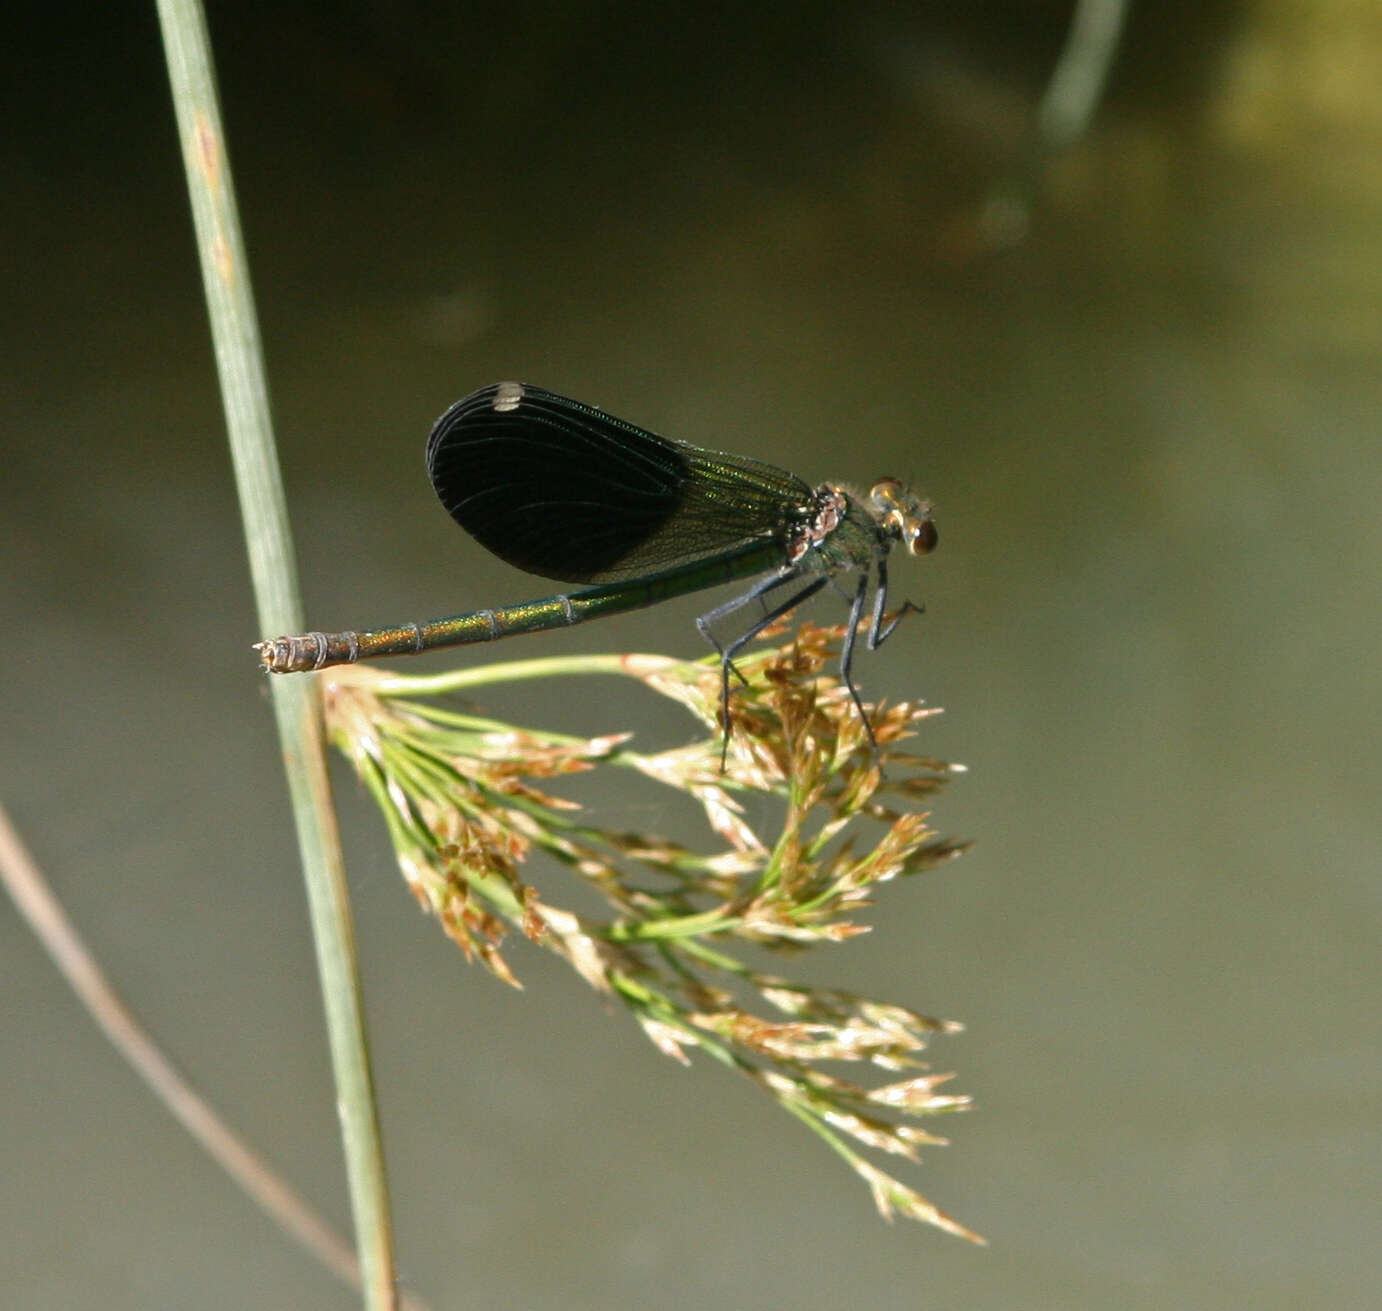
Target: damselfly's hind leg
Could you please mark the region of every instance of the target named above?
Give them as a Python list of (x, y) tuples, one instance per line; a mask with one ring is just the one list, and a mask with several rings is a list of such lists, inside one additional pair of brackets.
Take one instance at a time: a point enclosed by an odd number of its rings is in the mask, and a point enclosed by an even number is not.
[(731, 726), (729, 707), (731, 670), (743, 683), (748, 684), (733, 663), (733, 657), (766, 628), (821, 589), (828, 579), (824, 574), (818, 576), (759, 618), (744, 632), (727, 645), (721, 643), (713, 631), (713, 625), (726, 616), (779, 588), (798, 580), (800, 573), (790, 570), (778, 575), (773, 575), (757, 583), (748, 592), (713, 609), (697, 619), (697, 626), (703, 636), (716, 649), (721, 661), (721, 706), (724, 736), (722, 741), (721, 770), (725, 770)]

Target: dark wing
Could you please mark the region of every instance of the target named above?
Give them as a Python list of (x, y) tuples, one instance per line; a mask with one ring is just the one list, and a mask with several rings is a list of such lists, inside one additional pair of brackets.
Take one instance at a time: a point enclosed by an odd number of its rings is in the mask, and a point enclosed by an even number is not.
[(427, 465), (432, 484), (447, 511), (473, 537), (501, 559), (535, 575), (568, 582), (616, 581), (719, 555), (754, 541), (784, 540), (790, 527), (811, 511), (812, 490), (796, 476), (755, 460), (700, 449), (659, 436), (586, 405), (527, 384), (499, 383), (484, 387), (455, 403), (436, 423), (427, 442)]

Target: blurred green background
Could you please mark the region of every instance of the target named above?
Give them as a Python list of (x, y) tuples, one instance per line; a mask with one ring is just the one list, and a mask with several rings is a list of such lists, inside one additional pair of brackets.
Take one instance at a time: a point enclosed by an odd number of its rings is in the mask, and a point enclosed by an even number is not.
[[(552, 960), (516, 945), (521, 995), (467, 966), (406, 894), (363, 794), (339, 777), (405, 1282), (442, 1307), (1360, 1308), (1377, 1305), (1379, 1138), (1379, 476), (1382, 472), (1382, 9), (1362, 0), (1137, 5), (1092, 133), (1043, 171), (1027, 240), (999, 250), (976, 239), (975, 213), (1018, 161), (1071, 15), (1064, 4), (535, 5), (214, 4), (212, 29), (310, 615), (323, 628), (422, 618), (547, 592), (468, 542), (435, 503), (420, 462), (429, 422), (461, 393), (503, 376), (537, 381), (684, 440), (758, 455), (814, 480), (898, 474), (936, 499), (941, 549), (893, 572), (929, 612), (858, 667), (865, 692), (944, 705), (923, 747), (971, 767), (937, 804), (936, 827), (979, 845), (928, 881), (887, 888), (870, 937), (793, 963), (793, 971), (966, 1021), (932, 1056), (978, 1104), (907, 1180), (993, 1241), (982, 1251), (919, 1226), (880, 1224), (861, 1185), (797, 1125), (716, 1067), (677, 1068)], [(0, 602), (10, 640), (0, 692), (0, 793), (128, 1001), (239, 1127), (340, 1224), (348, 1219), (312, 958), (270, 713), (247, 646), (256, 634), (153, 6), (15, 7), (0, 59), (3, 110)], [(0, 912), (5, 1076), (0, 1085), (0, 1302), (29, 1308), (346, 1307), (354, 1303), (241, 1198), (106, 1047), (15, 915)], [(690, 730), (675, 710), (611, 682), (497, 689), (487, 708), (517, 719), (676, 743)], [(697, 598), (505, 648), (504, 656), (625, 648), (698, 654)], [(591, 803), (659, 829), (686, 817), (593, 787)], [(561, 903), (564, 874), (532, 871)]]

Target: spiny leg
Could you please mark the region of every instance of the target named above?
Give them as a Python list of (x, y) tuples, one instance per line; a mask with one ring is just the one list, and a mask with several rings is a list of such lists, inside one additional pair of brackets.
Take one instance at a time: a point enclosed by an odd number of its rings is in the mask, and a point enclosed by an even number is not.
[(721, 768), (723, 773), (726, 764), (729, 729), (728, 709), (729, 693), (728, 679), (730, 670), (747, 687), (747, 681), (733, 664), (731, 654), (721, 642), (713, 630), (713, 625), (723, 618), (799, 577), (799, 570), (785, 565), (778, 573), (761, 579), (746, 592), (713, 608), (696, 619), (696, 624), (702, 636), (715, 650), (721, 659), (722, 691), (722, 711), (724, 734)]
[[(731, 724), (729, 712), (729, 676), (735, 654), (779, 618), (818, 592), (827, 583), (827, 575), (820, 575), (754, 622), (752, 626), (725, 647), (709, 632), (709, 625), (734, 610), (799, 577), (797, 572), (767, 579), (742, 596), (715, 609), (697, 620), (697, 626), (721, 655), (721, 699), (724, 730), (721, 765), (722, 773), (726, 766)], [(734, 669), (741, 682), (748, 682)]]
[(903, 618), (910, 613), (922, 614), (925, 608), (905, 599), (898, 612), (886, 627), (881, 626), (887, 602), (887, 571), (886, 560), (881, 557), (876, 562), (877, 582), (867, 643), (869, 651), (876, 650), (891, 634)]
[[(695, 623), (702, 636), (714, 649), (721, 660), (728, 660), (726, 652), (714, 632), (714, 623), (756, 601), (763, 602), (763, 598), (769, 593), (796, 581), (802, 574), (801, 570), (785, 564), (777, 573), (772, 573), (757, 582), (745, 593), (729, 600), (700, 616)], [(748, 688), (749, 682), (731, 661), (730, 669), (734, 671), (734, 676)], [(760, 633), (775, 616), (769, 615), (753, 631)], [(762, 612), (767, 616), (767, 605)]]
[[(713, 627), (719, 620), (756, 600), (761, 600), (766, 594), (799, 578), (801, 570), (785, 565), (777, 574), (770, 575), (760, 580), (746, 592), (715, 607), (696, 619), (698, 629), (703, 637), (723, 659), (727, 659), (725, 648), (713, 631)], [(731, 665), (735, 676), (747, 686), (747, 680)], [(761, 631), (762, 624), (754, 632)]]
[[(840, 671), (841, 680), (847, 688), (864, 724), (875, 758), (881, 760), (881, 754), (871, 722), (865, 712), (863, 702), (852, 677), (852, 664), (857, 628), (869, 582), (869, 573), (861, 574), (852, 602), (850, 618), (841, 652)], [(866, 641), (869, 651), (876, 650), (891, 634), (903, 617), (910, 613), (922, 613), (924, 608), (906, 600), (892, 621), (885, 626), (882, 621), (887, 601), (887, 573), (886, 560), (881, 557), (875, 562), (877, 578), (870, 622)]]
[[(841, 682), (845, 685), (854, 703), (869, 740), (876, 761), (881, 758), (880, 750), (870, 721), (860, 694), (852, 678), (852, 662), (857, 628), (862, 615), (864, 603), (870, 580), (870, 572), (864, 571), (860, 575), (851, 604), (850, 614), (842, 645), (839, 669)], [(868, 641), (869, 649), (876, 649), (875, 637), (882, 607), (876, 598)], [(885, 597), (885, 578), (881, 577), (874, 597)], [(897, 620), (886, 631), (891, 631)]]

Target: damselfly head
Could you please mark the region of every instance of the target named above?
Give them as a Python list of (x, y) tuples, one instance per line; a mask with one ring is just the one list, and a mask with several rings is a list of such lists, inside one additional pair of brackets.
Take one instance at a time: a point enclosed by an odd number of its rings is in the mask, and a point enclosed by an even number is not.
[(931, 503), (916, 496), (896, 479), (888, 477), (877, 481), (870, 490), (869, 499), (882, 527), (897, 537), (911, 554), (920, 556), (930, 553), (938, 544), (938, 534), (933, 520)]

